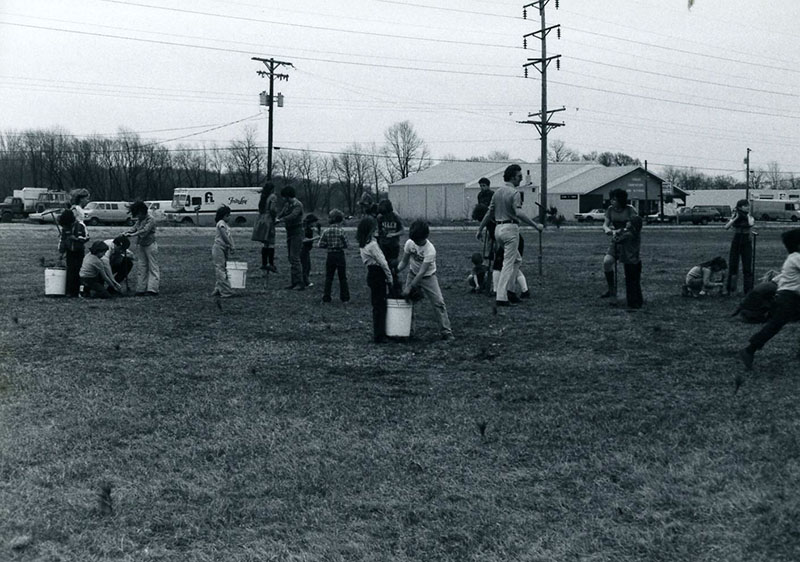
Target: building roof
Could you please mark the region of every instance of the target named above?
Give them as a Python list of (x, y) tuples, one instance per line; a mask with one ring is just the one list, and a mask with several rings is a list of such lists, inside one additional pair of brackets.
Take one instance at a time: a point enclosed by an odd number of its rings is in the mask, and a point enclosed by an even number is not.
[[(521, 161), (495, 162), (473, 162), (453, 161), (442, 163), (392, 184), (410, 186), (421, 185), (462, 184), (466, 187), (477, 187), (478, 178), (485, 177), (493, 180), (492, 184), (497, 185), (496, 176), (502, 177), (502, 173), (509, 164), (514, 163), (519, 164), (524, 170), (531, 172), (530, 179), (534, 186), (540, 186), (540, 164)], [(639, 169), (644, 169), (640, 166), (616, 166), (606, 167), (596, 162), (579, 161), (575, 162), (548, 162), (548, 193), (562, 194), (571, 193), (587, 194)], [(661, 180), (651, 172), (648, 172), (651, 177)]]
[[(393, 183), (398, 186), (411, 185), (467, 184), (476, 183), (481, 177), (495, 175), (498, 170), (502, 171), (510, 164), (515, 162), (479, 161), (474, 162), (454, 161), (446, 161)], [(518, 162), (521, 166), (524, 163)]]

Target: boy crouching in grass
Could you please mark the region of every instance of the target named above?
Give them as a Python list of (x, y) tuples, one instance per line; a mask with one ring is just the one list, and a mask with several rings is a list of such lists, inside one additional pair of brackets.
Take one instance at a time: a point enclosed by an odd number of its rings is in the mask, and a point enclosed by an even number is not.
[(778, 281), (777, 291), (772, 304), (769, 318), (761, 330), (751, 337), (749, 345), (738, 352), (738, 356), (748, 371), (752, 369), (755, 353), (760, 349), (788, 323), (800, 320), (800, 227), (782, 233), (782, 241), (789, 254), (784, 263)]
[(436, 274), (436, 249), (428, 239), (429, 233), (429, 226), (425, 221), (417, 220), (412, 223), (409, 229), (409, 240), (407, 240), (403, 249), (403, 255), (398, 268), (398, 273), (409, 266), (409, 272), (402, 293), (403, 297), (408, 297), (412, 290), (419, 288), (432, 305), (440, 328), (440, 332), (442, 340), (453, 340), (453, 335), (444, 300), (438, 282)]
[(80, 271), (80, 278), (84, 288), (84, 296), (89, 297), (93, 297), (106, 299), (111, 297), (107, 289), (107, 285), (112, 288), (118, 293), (121, 293), (122, 289), (120, 285), (112, 276), (110, 270), (102, 260), (101, 258), (109, 249), (107, 244), (101, 241), (95, 241), (90, 248), (90, 254), (84, 258)]

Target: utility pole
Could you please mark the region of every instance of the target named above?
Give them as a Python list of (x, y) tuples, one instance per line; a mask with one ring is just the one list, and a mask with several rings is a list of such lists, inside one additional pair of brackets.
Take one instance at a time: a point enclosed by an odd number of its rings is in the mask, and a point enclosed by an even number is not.
[(746, 148), (747, 153), (746, 157), (744, 161), (746, 165), (746, 195), (745, 199), (749, 201), (750, 181), (750, 156), (751, 148)]
[(645, 159), (645, 192), (644, 209), (645, 219), (649, 213), (649, 202), (648, 198), (649, 182), (648, 163)]
[[(292, 63), (276, 60), (272, 58), (268, 59), (253, 57), (250, 59), (262, 62), (268, 69), (267, 71), (256, 71), (259, 76), (269, 78), (269, 93), (262, 92), (261, 97), (262, 101), (261, 105), (267, 105), (268, 109), (268, 147), (267, 178), (269, 181), (272, 177), (273, 126), (274, 90), (274, 80), (288, 80), (288, 74), (275, 73), (280, 66), (293, 67)], [(278, 104), (280, 108), (283, 105), (282, 100), (283, 96), (279, 94), (280, 98)], [(265, 94), (266, 96), (266, 104), (263, 103)]]
[[(528, 67), (533, 66), (540, 71), (542, 78), (541, 109), (539, 113), (529, 113), (528, 117), (537, 119), (521, 121), (519, 123), (535, 125), (540, 134), (541, 144), (541, 171), (539, 211), (541, 224), (546, 225), (547, 199), (547, 165), (548, 151), (547, 134), (549, 130), (565, 124), (551, 122), (552, 115), (560, 111), (564, 111), (565, 107), (553, 110), (548, 110), (547, 101), (547, 67), (552, 60), (556, 60), (557, 69), (560, 69), (560, 55), (547, 57), (546, 39), (550, 31), (556, 28), (558, 38), (560, 38), (560, 25), (546, 26), (545, 7), (551, 0), (538, 0), (523, 6), (523, 18), (527, 20), (527, 9), (532, 7), (539, 10), (541, 21), (541, 28), (523, 36), (523, 47), (527, 49), (527, 37), (538, 37), (541, 42), (541, 56), (537, 58), (527, 58), (528, 62), (523, 65), (525, 78), (528, 78)], [(555, 8), (559, 8), (559, 0), (555, 0)]]

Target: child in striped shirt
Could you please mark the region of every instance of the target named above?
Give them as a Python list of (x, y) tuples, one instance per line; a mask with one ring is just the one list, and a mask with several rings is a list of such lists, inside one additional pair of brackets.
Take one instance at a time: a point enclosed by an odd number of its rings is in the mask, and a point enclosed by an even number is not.
[(363, 262), (367, 267), (367, 283), (371, 292), (373, 327), (373, 337), (375, 343), (384, 343), (388, 341), (386, 334), (386, 320), (387, 292), (392, 284), (392, 273), (387, 261), (376, 240), (377, 224), (376, 220), (370, 216), (365, 216), (359, 223), (356, 236), (360, 249), (360, 254)]

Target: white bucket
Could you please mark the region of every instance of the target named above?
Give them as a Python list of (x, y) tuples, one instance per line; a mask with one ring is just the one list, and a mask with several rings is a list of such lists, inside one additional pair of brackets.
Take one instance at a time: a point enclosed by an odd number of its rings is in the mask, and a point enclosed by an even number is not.
[(413, 309), (413, 305), (408, 301), (401, 299), (387, 299), (386, 330), (386, 335), (390, 337), (410, 337)]
[(62, 268), (45, 268), (45, 296), (64, 296), (66, 288), (66, 269)]
[(247, 266), (247, 262), (228, 261), (226, 264), (226, 268), (231, 288), (236, 289), (244, 289), (246, 285)]

